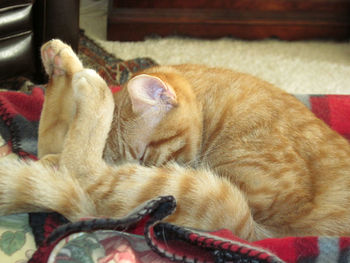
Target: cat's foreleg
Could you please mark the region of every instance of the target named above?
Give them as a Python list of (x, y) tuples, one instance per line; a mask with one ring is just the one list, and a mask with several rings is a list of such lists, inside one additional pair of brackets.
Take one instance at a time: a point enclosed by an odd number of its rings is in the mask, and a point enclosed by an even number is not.
[(42, 62), (49, 79), (46, 89), (44, 103), (39, 126), (38, 153), (38, 158), (46, 157), (41, 161), (50, 164), (55, 164), (59, 158), (55, 155), (60, 153), (62, 150), (64, 138), (75, 111), (74, 101), (72, 99), (72, 78), (75, 73), (81, 71), (84, 67), (77, 56), (71, 48), (71, 47), (59, 40), (51, 40), (42, 46), (41, 51)]
[(76, 106), (76, 112), (70, 125), (67, 133), (65, 139), (63, 150), (61, 155), (60, 164), (64, 166), (76, 176), (85, 176), (92, 175), (101, 171), (106, 164), (102, 158), (107, 137), (110, 129), (113, 116), (114, 106), (114, 102), (112, 94), (106, 83), (94, 70), (89, 69), (85, 69), (73, 75), (72, 81), (73, 99)]

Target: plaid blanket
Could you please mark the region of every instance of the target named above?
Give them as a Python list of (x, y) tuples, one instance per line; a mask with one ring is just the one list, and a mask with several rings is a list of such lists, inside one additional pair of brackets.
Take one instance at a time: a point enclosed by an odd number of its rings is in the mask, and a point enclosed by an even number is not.
[[(169, 262), (165, 259), (186, 262), (313, 262), (350, 262), (350, 237), (340, 237), (336, 238), (324, 237), (291, 237), (276, 239), (268, 239), (250, 243), (235, 237), (228, 229), (209, 233), (185, 228), (162, 222), (163, 218), (171, 213), (175, 207), (175, 200), (170, 196), (156, 198), (146, 203), (134, 213), (126, 217), (117, 220), (107, 219), (99, 219), (85, 220), (78, 223), (69, 223), (59, 215), (54, 213), (46, 214), (35, 214), (31, 216), (31, 223), (38, 247), (30, 262), (46, 262), (53, 249), (58, 242), (74, 232), (88, 232), (107, 229), (126, 231), (140, 236), (152, 253), (159, 255), (164, 259), (157, 262)], [(36, 86), (28, 93), (9, 91), (0, 91), (0, 133), (11, 148), (12, 152), (24, 158), (35, 158), (36, 154), (38, 123), (45, 93), (41, 87)], [(350, 95), (327, 95), (317, 96), (302, 95), (297, 97), (306, 105), (320, 118), (345, 137), (350, 140)], [(139, 259), (134, 262), (146, 262)], [(113, 87), (114, 92), (119, 87)]]

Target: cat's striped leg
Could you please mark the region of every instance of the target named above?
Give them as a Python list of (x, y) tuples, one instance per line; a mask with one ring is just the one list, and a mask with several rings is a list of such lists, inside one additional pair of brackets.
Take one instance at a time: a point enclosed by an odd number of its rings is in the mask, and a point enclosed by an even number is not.
[(66, 135), (63, 150), (61, 156), (60, 163), (77, 176), (91, 174), (95, 171), (100, 170), (105, 163), (102, 159), (104, 149), (108, 133), (110, 129), (113, 116), (114, 106), (114, 102), (112, 94), (109, 88), (105, 82), (94, 70), (89, 69), (85, 69), (75, 74), (72, 81), (73, 99), (76, 106), (76, 112), (70, 125)]
[(83, 69), (83, 66), (79, 59), (70, 46), (67, 45), (59, 40), (51, 40), (42, 46), (41, 50), (42, 62), (49, 79), (46, 89), (45, 98), (39, 126), (38, 157), (41, 158), (45, 155), (45, 160), (50, 163), (54, 163), (59, 160), (55, 154), (59, 154), (62, 150), (64, 138), (75, 111), (75, 106), (71, 96), (73, 92), (71, 88), (72, 80), (72, 76)]

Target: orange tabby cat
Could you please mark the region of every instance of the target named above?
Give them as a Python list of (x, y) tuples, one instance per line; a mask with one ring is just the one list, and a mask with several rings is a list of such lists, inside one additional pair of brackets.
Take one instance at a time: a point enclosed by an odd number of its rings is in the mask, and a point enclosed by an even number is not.
[(350, 235), (350, 145), (345, 139), (332, 130), (292, 96), (266, 82), (248, 75), (228, 70), (191, 65), (150, 68), (138, 74), (127, 83), (122, 91), (112, 95), (106, 84), (94, 71), (84, 68), (73, 51), (59, 40), (53, 40), (42, 47), (43, 64), (50, 77), (39, 130), (39, 156), (41, 160), (37, 162), (0, 161), (0, 214), (36, 211), (56, 211), (73, 220), (88, 216), (122, 217), (143, 202), (159, 195), (173, 195), (178, 203), (176, 212), (166, 220), (177, 224), (208, 230), (227, 228), (242, 238), (250, 240), (291, 235)]

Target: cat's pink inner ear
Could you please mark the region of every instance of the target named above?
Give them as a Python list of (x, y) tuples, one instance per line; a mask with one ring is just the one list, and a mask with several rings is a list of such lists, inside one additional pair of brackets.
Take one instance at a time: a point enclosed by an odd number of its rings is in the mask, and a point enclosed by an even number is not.
[(159, 110), (168, 110), (173, 107), (176, 103), (176, 95), (173, 89), (159, 78), (149, 75), (145, 74), (141, 74), (133, 78), (128, 82), (127, 87), (132, 104), (133, 110), (136, 113), (141, 113), (146, 111), (152, 108)]

